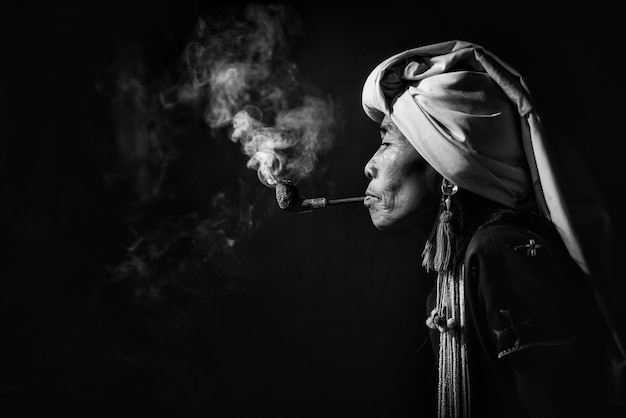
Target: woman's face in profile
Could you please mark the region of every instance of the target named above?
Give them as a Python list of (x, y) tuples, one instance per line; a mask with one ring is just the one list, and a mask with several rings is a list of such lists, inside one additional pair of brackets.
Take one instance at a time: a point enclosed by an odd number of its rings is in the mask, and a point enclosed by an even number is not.
[(435, 220), (441, 195), (440, 189), (442, 178), (418, 153), (387, 115), (380, 124), (381, 145), (365, 166), (365, 174), (370, 180), (366, 193), (365, 205), (368, 209), (374, 226), (381, 230), (385, 230), (405, 228), (420, 229), (425, 232), (429, 232)]

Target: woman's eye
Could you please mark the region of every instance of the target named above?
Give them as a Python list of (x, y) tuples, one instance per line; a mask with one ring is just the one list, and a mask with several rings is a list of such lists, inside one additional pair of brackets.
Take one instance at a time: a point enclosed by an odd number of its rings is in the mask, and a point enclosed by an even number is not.
[(381, 147), (386, 147), (392, 144), (389, 142), (382, 142), (381, 145)]

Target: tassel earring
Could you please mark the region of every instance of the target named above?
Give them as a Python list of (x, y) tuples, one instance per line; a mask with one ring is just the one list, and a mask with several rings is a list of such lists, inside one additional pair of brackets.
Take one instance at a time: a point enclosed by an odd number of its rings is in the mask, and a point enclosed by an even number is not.
[(437, 270), (436, 305), (426, 322), (428, 328), (439, 330), (438, 377), (438, 418), (470, 418), (470, 395), (469, 368), (467, 354), (465, 304), (464, 265), (454, 270), (456, 240), (453, 227), (452, 196), (457, 193), (459, 187), (444, 178), (441, 186), (442, 194), (439, 215), (423, 252), (423, 265), (429, 270)]
[(429, 271), (434, 270), (438, 272), (445, 272), (450, 268), (454, 258), (455, 244), (455, 237), (451, 222), (453, 215), (451, 211), (451, 198), (458, 190), (458, 186), (444, 178), (441, 185), (442, 197), (438, 218), (428, 238), (422, 255), (423, 259), (422, 265)]

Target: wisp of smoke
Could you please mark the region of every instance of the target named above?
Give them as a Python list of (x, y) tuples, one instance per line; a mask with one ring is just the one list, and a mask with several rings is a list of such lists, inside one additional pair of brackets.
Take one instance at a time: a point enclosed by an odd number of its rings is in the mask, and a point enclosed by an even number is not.
[(243, 21), (236, 21), (213, 32), (205, 20), (200, 22), (197, 32), (198, 40), (189, 44), (186, 53), (186, 59), (194, 88), (209, 99), (204, 113), (206, 123), (212, 128), (230, 127), (230, 139), (241, 144), (242, 150), (249, 158), (247, 166), (257, 171), (260, 181), (268, 187), (273, 187), (282, 179), (289, 179), (295, 182), (311, 173), (320, 155), (332, 146), (335, 123), (333, 105), (330, 100), (314, 95), (311, 87), (297, 80), (296, 66), (281, 55), (287, 51), (286, 35), (284, 25), (290, 16), (285, 7), (249, 5), (246, 9)]
[(232, 118), (233, 129), (230, 137), (234, 141), (239, 141), (245, 154), (250, 157), (247, 166), (257, 171), (260, 181), (268, 187), (273, 187), (282, 179), (289, 179), (295, 182), (312, 171), (315, 165), (319, 153), (328, 149), (332, 142), (332, 108), (325, 102), (318, 98), (306, 96), (302, 106), (292, 109), (279, 112), (273, 127), (267, 127), (251, 116), (249, 112), (245, 110), (239, 112)]
[[(258, 204), (259, 194), (243, 178), (223, 179), (223, 161), (210, 162), (221, 155), (207, 155), (203, 166), (213, 170), (221, 185), (200, 193), (211, 204), (198, 207), (182, 202), (178, 187), (188, 179), (180, 174), (188, 149), (182, 146), (190, 140), (215, 144), (221, 139), (230, 138), (249, 159), (241, 171), (255, 170), (263, 186), (273, 187), (282, 179), (297, 181), (313, 172), (320, 155), (332, 146), (335, 128), (333, 103), (312, 86), (299, 80), (295, 64), (286, 58), (289, 51), (288, 39), (293, 39), (298, 32), (298, 17), (284, 6), (248, 5), (241, 14), (200, 19), (194, 35), (182, 53), (184, 72), (178, 76), (159, 77), (150, 72), (137, 51), (121, 59), (112, 102), (116, 131), (118, 156), (116, 164), (108, 174), (111, 184), (123, 185), (126, 207), (120, 208), (130, 233), (122, 261), (110, 269), (112, 280), (132, 307), (141, 307), (149, 322), (153, 320), (155, 310), (161, 313), (166, 331), (173, 327), (166, 318), (186, 318), (185, 312), (195, 309), (202, 300), (212, 300), (217, 288), (231, 286), (244, 270), (240, 262), (245, 256), (246, 241), (256, 229), (258, 220), (254, 218), (253, 202)], [(220, 186), (226, 182), (237, 183), (236, 187)], [(215, 145), (212, 150), (224, 150), (222, 146)]]
[(164, 115), (160, 113), (160, 98), (152, 92), (146, 80), (146, 67), (140, 60), (135, 49), (118, 60), (119, 70), (115, 77), (111, 102), (112, 115), (115, 122), (115, 133), (117, 152), (116, 166), (105, 175), (109, 183), (125, 182), (130, 194), (133, 206), (141, 206), (157, 198), (162, 192), (164, 177), (174, 157), (173, 149), (168, 141), (172, 135), (164, 133), (168, 129)]

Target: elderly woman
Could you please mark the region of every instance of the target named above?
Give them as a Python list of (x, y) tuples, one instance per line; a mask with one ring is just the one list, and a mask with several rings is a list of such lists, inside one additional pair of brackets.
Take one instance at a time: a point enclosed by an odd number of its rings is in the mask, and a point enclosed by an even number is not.
[(422, 257), (425, 269), (437, 272), (437, 283), (429, 299), (426, 318), (438, 359), (438, 414), (442, 417), (575, 417), (624, 412), (613, 403), (624, 402), (624, 307), (616, 293), (623, 278), (614, 261), (624, 253), (614, 237), (610, 220), (583, 167), (558, 136), (545, 129), (522, 77), (508, 65), (481, 46), (467, 42), (453, 41), (408, 50), (388, 58), (374, 69), (365, 82), (362, 99), (365, 113), (380, 125), (382, 144), (364, 168), (370, 181), (365, 202), (374, 225), (379, 229), (418, 228), (430, 233)]

